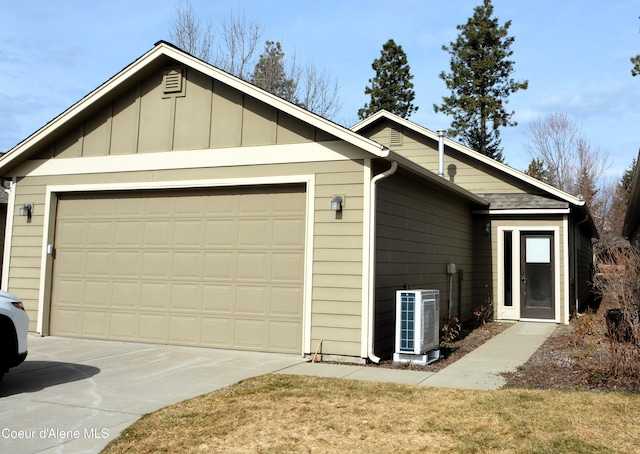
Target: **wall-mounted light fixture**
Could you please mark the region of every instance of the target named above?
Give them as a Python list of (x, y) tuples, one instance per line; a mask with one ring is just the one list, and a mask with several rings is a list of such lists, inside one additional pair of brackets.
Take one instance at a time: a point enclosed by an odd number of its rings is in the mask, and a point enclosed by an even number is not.
[(20, 216), (27, 216), (27, 221), (29, 222), (30, 221), (32, 216), (33, 204), (24, 204), (24, 205), (20, 207), (20, 211), (19, 212)]
[(335, 196), (331, 202), (331, 210), (334, 211), (338, 212), (342, 211), (343, 205), (343, 198), (340, 196)]

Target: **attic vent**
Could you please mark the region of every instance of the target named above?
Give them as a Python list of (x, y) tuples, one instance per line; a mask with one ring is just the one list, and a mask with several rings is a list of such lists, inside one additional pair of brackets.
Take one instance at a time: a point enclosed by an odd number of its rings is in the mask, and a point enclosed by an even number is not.
[(392, 128), (390, 132), (390, 145), (393, 146), (401, 146), (403, 143), (403, 136), (402, 132), (396, 129)]
[(183, 82), (183, 68), (178, 67), (174, 68), (171, 68), (165, 71), (163, 79), (163, 89), (165, 94), (180, 93), (182, 92)]

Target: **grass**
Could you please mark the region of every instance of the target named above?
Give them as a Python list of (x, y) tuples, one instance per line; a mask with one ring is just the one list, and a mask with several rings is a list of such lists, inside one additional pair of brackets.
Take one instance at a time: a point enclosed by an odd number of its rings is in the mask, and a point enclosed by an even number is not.
[(143, 417), (104, 449), (104, 453), (218, 453), (410, 453), (414, 452), (443, 453), (634, 453), (640, 445), (640, 396), (615, 393), (571, 392), (526, 390), (470, 391), (300, 376), (266, 375), (244, 381), (231, 387), (168, 407)]

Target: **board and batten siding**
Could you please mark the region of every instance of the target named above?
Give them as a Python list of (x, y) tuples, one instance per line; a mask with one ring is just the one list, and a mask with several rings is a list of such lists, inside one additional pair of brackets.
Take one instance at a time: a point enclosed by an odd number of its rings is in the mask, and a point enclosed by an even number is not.
[[(45, 216), (44, 209), (47, 186), (100, 185), (127, 183), (136, 184), (206, 180), (255, 179), (293, 175), (314, 175), (314, 226), (313, 273), (312, 286), (311, 343), (314, 347), (323, 338), (323, 352), (339, 355), (361, 356), (362, 262), (364, 183), (363, 160), (340, 160), (336, 161), (292, 163), (288, 164), (158, 170), (128, 172), (27, 176), (19, 179), (16, 190), (8, 290), (23, 297), (31, 321), (30, 330), (35, 331), (38, 317), (38, 302), (40, 286), (41, 261)], [(336, 195), (345, 196), (345, 207), (340, 218), (330, 208), (331, 199)], [(26, 217), (19, 216), (19, 206), (25, 203), (35, 203), (35, 208), (31, 222), (27, 224)], [(45, 299), (45, 308), (50, 303)], [(45, 316), (44, 327), (48, 323)]]
[(464, 278), (460, 290), (457, 275), (453, 275), (452, 316), (458, 316), (458, 295), (462, 292), (462, 317), (470, 317), (473, 304), (473, 243), (471, 206), (466, 201), (423, 184), (399, 172), (399, 173), (381, 181), (378, 187), (376, 234), (376, 305), (375, 338), (376, 354), (386, 358), (393, 352), (395, 325), (395, 294), (397, 290), (406, 288), (419, 289), (435, 289), (440, 291), (440, 320), (446, 320), (449, 316), (449, 277), (446, 267), (447, 263), (454, 263), (458, 270), (463, 270)]
[(159, 67), (155, 73), (134, 84), (115, 98), (96, 106), (87, 116), (67, 126), (68, 131), (45, 145), (33, 155), (34, 159), (120, 155), (179, 150), (190, 150), (300, 143), (331, 140), (331, 136), (264, 103), (192, 69), (183, 68), (185, 92), (165, 95), (163, 87), (163, 70)]

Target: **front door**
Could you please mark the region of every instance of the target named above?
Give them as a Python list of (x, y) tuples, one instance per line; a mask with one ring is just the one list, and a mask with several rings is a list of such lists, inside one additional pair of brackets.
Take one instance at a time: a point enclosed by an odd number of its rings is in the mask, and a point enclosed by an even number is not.
[(554, 237), (553, 232), (521, 232), (521, 241), (520, 291), (521, 318), (550, 319), (555, 319), (554, 282)]

